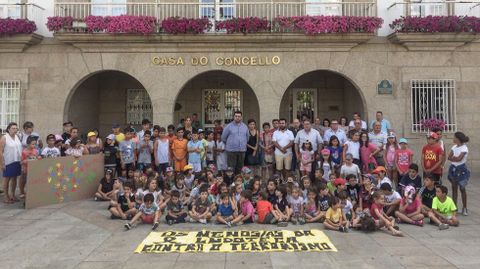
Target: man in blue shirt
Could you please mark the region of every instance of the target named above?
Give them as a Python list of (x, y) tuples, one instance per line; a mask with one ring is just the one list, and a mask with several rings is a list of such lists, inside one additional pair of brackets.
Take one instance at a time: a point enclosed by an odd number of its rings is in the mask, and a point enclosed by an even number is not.
[(244, 164), (246, 150), (249, 133), (248, 128), (246, 124), (242, 122), (242, 111), (235, 111), (233, 121), (226, 125), (223, 131), (221, 139), (225, 144), (225, 149), (227, 156), (227, 162), (228, 166), (234, 169), (235, 174), (239, 174)]
[(377, 121), (381, 123), (381, 132), (387, 134), (393, 131), (393, 130), (389, 121), (383, 118), (383, 112), (381, 111), (377, 111), (376, 114), (376, 120), (370, 122), (370, 129), (373, 130), (374, 125)]

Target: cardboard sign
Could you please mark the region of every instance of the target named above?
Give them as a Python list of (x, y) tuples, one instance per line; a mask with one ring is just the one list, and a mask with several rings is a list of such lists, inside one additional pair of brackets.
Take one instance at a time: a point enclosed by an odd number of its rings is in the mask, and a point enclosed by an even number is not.
[(314, 251), (318, 252), (331, 251), (336, 252), (337, 250), (326, 235), (321, 230), (303, 230), (291, 231), (287, 230), (265, 231), (252, 231), (244, 230), (236, 231), (232, 230), (224, 231), (207, 231), (203, 230), (195, 232), (172, 231), (160, 232), (151, 232), (147, 237), (137, 248), (135, 253), (166, 253), (177, 252), (181, 253), (210, 252), (291, 252), (301, 251), (306, 252)]
[(92, 198), (99, 185), (100, 180), (104, 174), (104, 154), (96, 154), (94, 155), (85, 155), (80, 158), (68, 157), (51, 158), (29, 161), (28, 166), (26, 209), (34, 208), (54, 204)]

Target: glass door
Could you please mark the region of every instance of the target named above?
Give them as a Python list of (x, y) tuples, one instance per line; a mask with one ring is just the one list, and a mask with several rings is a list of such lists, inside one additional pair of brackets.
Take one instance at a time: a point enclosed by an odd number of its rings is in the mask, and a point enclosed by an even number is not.
[(305, 115), (309, 117), (312, 121), (316, 117), (317, 109), (317, 89), (293, 89), (293, 117), (295, 118), (302, 119), (302, 116)]
[(307, 0), (305, 1), (306, 7), (306, 15), (315, 16), (338, 16), (342, 15), (342, 3), (341, 5), (342, 0)]
[(237, 89), (203, 89), (202, 116), (202, 120), (206, 128), (214, 126), (214, 120), (220, 120), (224, 124), (228, 124), (233, 118), (234, 112), (238, 110), (242, 110), (242, 91)]
[(235, 16), (235, 0), (200, 0), (201, 5), (200, 6), (200, 18), (207, 18), (211, 21), (213, 26), (211, 31), (215, 31), (215, 22), (230, 19)]

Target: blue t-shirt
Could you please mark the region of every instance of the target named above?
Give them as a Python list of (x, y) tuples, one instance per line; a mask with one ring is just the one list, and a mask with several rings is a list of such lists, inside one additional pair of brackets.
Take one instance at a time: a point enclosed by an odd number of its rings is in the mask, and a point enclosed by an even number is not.
[(120, 142), (119, 147), (121, 154), (121, 156), (123, 163), (128, 164), (133, 163), (134, 161), (134, 155), (135, 145), (133, 141), (131, 140), (125, 140)]
[(218, 207), (218, 211), (221, 215), (221, 216), (225, 217), (232, 216), (233, 214), (233, 208), (231, 204), (229, 202), (228, 206), (225, 206), (222, 202)]
[(338, 165), (342, 163), (342, 158), (343, 148), (340, 146), (336, 147), (338, 148), (334, 148), (330, 146), (329, 145), (328, 149), (330, 152), (331, 159), (334, 163), (334, 164)]
[[(188, 156), (188, 162), (191, 163), (201, 163), (201, 154), (198, 152), (189, 152)], [(196, 148), (203, 149), (204, 147), (203, 142), (199, 140), (198, 140), (195, 142), (192, 140), (188, 142), (187, 147), (190, 148)]]

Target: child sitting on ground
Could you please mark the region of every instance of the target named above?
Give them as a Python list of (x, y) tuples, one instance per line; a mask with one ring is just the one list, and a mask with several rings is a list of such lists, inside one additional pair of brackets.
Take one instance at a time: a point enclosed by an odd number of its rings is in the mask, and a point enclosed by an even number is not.
[(123, 185), (123, 193), (118, 197), (117, 201), (112, 201), (109, 210), (111, 213), (111, 218), (113, 219), (120, 218), (124, 220), (128, 219), (135, 215), (137, 211), (135, 207), (135, 196), (133, 193), (133, 187), (132, 183), (128, 182)]
[(357, 208), (359, 201), (359, 197), (361, 189), (360, 185), (358, 182), (358, 180), (355, 175), (351, 174), (350, 174), (348, 175), (347, 175), (346, 179), (348, 183), (347, 187), (347, 191), (348, 197), (354, 208)]
[(199, 190), (199, 196), (195, 202), (193, 204), (192, 209), (189, 213), (190, 219), (191, 217), (191, 222), (199, 222), (203, 224), (207, 224), (208, 220), (211, 219), (212, 215), (210, 211), (211, 207), (210, 208), (211, 204), (208, 198), (209, 195), (208, 190), (208, 185), (206, 184), (202, 184)]
[(401, 200), (399, 210), (394, 213), (397, 218), (398, 223), (404, 222), (415, 225), (423, 226), (423, 222), (424, 216), (421, 212), (422, 206), (420, 198), (416, 194), (415, 187), (411, 186), (406, 186), (404, 191), (404, 195)]
[(341, 232), (348, 232), (348, 226), (347, 228), (348, 223), (344, 218), (339, 198), (337, 197), (332, 197), (330, 201), (330, 207), (327, 211), (326, 214), (326, 218), (323, 224), (326, 229), (335, 230), (337, 230)]
[(430, 211), (428, 215), (433, 222), (437, 224), (440, 230), (448, 229), (450, 225), (451, 226), (458, 226), (459, 222), (456, 216), (457, 208), (451, 197), (447, 196), (448, 192), (447, 186), (439, 185), (436, 188), (436, 196), (433, 200), (432, 205), (432, 211)]
[(325, 216), (324, 212), (320, 211), (318, 206), (317, 195), (316, 191), (313, 187), (308, 189), (307, 197), (307, 201), (305, 205), (305, 219), (307, 223), (310, 223), (319, 222), (321, 218)]
[(250, 190), (245, 190), (241, 192), (240, 205), (241, 212), (238, 217), (234, 219), (231, 223), (232, 225), (237, 224), (235, 225), (240, 225), (254, 222), (254, 218), (255, 210), (251, 202), (252, 196), (252, 194)]
[(113, 185), (114, 185), (114, 181), (112, 178), (112, 171), (108, 169), (105, 173), (105, 175), (101, 180), (94, 198), (96, 202), (97, 201), (109, 201), (113, 198), (114, 194), (114, 190)]
[(348, 223), (347, 227), (350, 227), (351, 222), (356, 218), (352, 203), (348, 199), (348, 195), (346, 191), (341, 191), (338, 196), (340, 200), (343, 212), (345, 219)]
[(396, 191), (392, 190), (392, 186), (391, 185), (387, 183), (383, 183), (380, 187), (380, 191), (381, 191), (385, 198), (384, 207), (384, 212), (389, 216), (394, 216), (394, 212), (399, 209), (400, 202), (402, 198), (400, 194)]
[(268, 201), (268, 196), (267, 192), (263, 191), (261, 191), (259, 196), (260, 200), (257, 201), (257, 205), (256, 209), (258, 216), (258, 223), (261, 224), (275, 224), (277, 221), (277, 217), (275, 215), (272, 204)]
[(395, 219), (386, 215), (383, 210), (384, 204), (385, 198), (384, 200), (384, 196), (380, 191), (375, 191), (372, 196), (373, 202), (371, 206), (370, 213), (372, 217), (375, 221), (376, 227), (379, 228), (385, 227), (391, 232), (393, 236), (404, 236), (401, 232), (397, 230), (399, 228), (395, 224)]
[(156, 230), (159, 225), (160, 212), (158, 207), (154, 201), (154, 195), (151, 193), (147, 193), (143, 198), (143, 202), (139, 209), (137, 214), (133, 217), (131, 221), (125, 224), (124, 227), (128, 230), (132, 229), (134, 225), (137, 221), (141, 219), (142, 223), (147, 224), (153, 224), (152, 230)]
[(172, 225), (175, 223), (184, 223), (187, 216), (187, 213), (183, 211), (183, 203), (180, 198), (181, 198), (181, 193), (177, 190), (172, 190), (170, 194), (170, 199), (168, 203), (167, 204), (167, 211), (166, 220), (168, 225)]
[(292, 190), (292, 195), (290, 196), (288, 201), (290, 206), (292, 209), (292, 215), (291, 220), (294, 225), (300, 224), (301, 225), (305, 224), (304, 211), (304, 201), (302, 196), (300, 196), (300, 188), (296, 186), (294, 186)]
[(220, 199), (221, 203), (219, 204), (216, 216), (216, 221), (221, 224), (224, 224), (230, 227), (232, 226), (232, 222), (237, 215), (237, 212), (236, 207), (230, 198), (228, 194), (229, 193), (221, 193), (220, 195)]
[(275, 215), (278, 216), (278, 225), (282, 227), (283, 227), (287, 226), (291, 216), (292, 212), (290, 208), (286, 196), (287, 198), (287, 190), (285, 185), (279, 185), (275, 192), (277, 197), (274, 206), (275, 211)]

